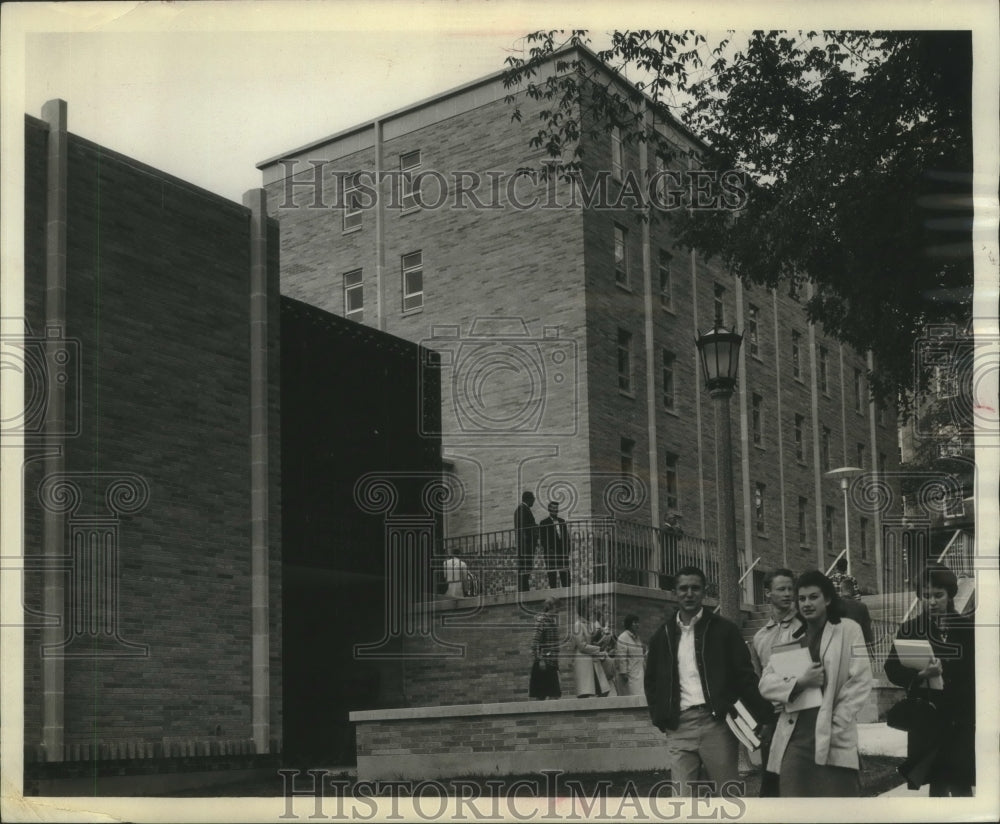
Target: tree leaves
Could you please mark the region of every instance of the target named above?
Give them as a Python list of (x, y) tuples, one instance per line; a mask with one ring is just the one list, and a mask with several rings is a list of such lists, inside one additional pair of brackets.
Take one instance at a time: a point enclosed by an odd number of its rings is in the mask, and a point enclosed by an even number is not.
[[(560, 174), (578, 173), (586, 146), (613, 125), (621, 129), (623, 142), (650, 142), (656, 155), (670, 162), (678, 152), (662, 135), (662, 124), (680, 122), (704, 141), (699, 155), (705, 168), (747, 170), (753, 182), (740, 218), (709, 210), (674, 212), (679, 244), (719, 258), (748, 283), (780, 288), (802, 296), (805, 282), (813, 285), (806, 312), (829, 333), (860, 350), (872, 349), (877, 365), (872, 387), (882, 396), (919, 386), (921, 377), (913, 365), (912, 344), (926, 323), (966, 322), (971, 290), (971, 37), (968, 32), (729, 32), (711, 42), (695, 31), (615, 31), (609, 48), (594, 55), (586, 49), (587, 32), (554, 30), (529, 34), (527, 58), (510, 57), (504, 79), (514, 121), (523, 118), (516, 92), (545, 102), (531, 145), (544, 148)], [(628, 68), (631, 82), (615, 71)], [(643, 121), (647, 106), (654, 117)]]

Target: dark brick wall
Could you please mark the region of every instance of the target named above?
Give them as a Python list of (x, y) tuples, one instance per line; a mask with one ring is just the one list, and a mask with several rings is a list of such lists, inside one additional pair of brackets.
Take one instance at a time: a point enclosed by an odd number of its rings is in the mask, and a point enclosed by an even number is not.
[[(84, 473), (135, 473), (149, 484), (149, 503), (136, 514), (122, 516), (118, 525), (120, 569), (118, 627), (123, 640), (149, 646), (149, 657), (71, 658), (66, 661), (65, 738), (67, 745), (111, 739), (159, 740), (165, 737), (251, 737), (251, 699), (249, 229), (249, 210), (71, 134), (68, 189), (67, 334), (80, 341), (82, 431), (66, 443), (66, 471)], [(280, 484), (276, 226), (268, 230), (274, 246), (269, 258), (270, 491), (271, 737), (280, 740)], [(26, 202), (27, 312), (34, 326), (42, 324), (46, 126), (28, 117)], [(26, 632), (26, 744), (40, 741), (39, 635)], [(37, 468), (29, 468), (26, 495), (28, 550), (39, 551)], [(107, 515), (102, 492), (86, 477), (78, 515)], [(41, 575), (28, 588), (28, 606), (39, 607)]]

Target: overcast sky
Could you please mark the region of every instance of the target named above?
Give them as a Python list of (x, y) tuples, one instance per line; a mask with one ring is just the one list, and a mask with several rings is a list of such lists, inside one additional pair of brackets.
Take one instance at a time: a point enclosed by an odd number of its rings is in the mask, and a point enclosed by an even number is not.
[(551, 0), (547, 3), (475, 0), (323, 0), (311, 2), (4, 3), (4, 113), (7, 118), (19, 111), (38, 116), (44, 101), (58, 97), (67, 101), (70, 131), (235, 200), (262, 182), (255, 163), (503, 68), (505, 56), (524, 50), (524, 33), (539, 28), (590, 28), (598, 49), (613, 27), (696, 28), (702, 31), (764, 27), (897, 27), (901, 13), (930, 27), (957, 25), (940, 3), (874, 4), (697, 4), (667, 0), (618, 3), (590, 0)]
[(366, 3), (366, 14), (358, 14), (354, 3), (290, 3), (278, 13), (276, 23), (301, 30), (238, 31), (263, 25), (265, 9), (274, 18), (274, 4), (241, 4), (250, 19), (243, 20), (214, 4), (148, 4), (116, 17), (106, 14), (93, 31), (50, 31), (29, 34), (25, 40), (25, 112), (38, 116), (45, 101), (60, 97), (68, 102), (69, 130), (235, 200), (261, 183), (255, 164), (267, 158), (503, 68), (505, 57), (524, 48), (523, 34), (534, 26), (529, 16), (491, 13), (497, 4), (469, 3), (464, 14), (439, 14), (441, 10), (464, 11), (463, 3)]

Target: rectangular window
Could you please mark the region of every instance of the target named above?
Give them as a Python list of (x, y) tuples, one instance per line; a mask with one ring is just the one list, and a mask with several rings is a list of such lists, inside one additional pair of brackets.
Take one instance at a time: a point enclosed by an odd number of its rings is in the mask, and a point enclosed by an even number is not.
[(808, 547), (808, 499), (803, 497), (798, 497), (798, 523), (799, 543), (800, 547), (804, 548)]
[(885, 427), (885, 406), (880, 401), (877, 405), (877, 425)]
[(765, 504), (766, 485), (762, 483), (755, 483), (754, 499), (756, 531), (763, 534), (766, 530)]
[(759, 318), (759, 308), (751, 304), (748, 309), (747, 334), (749, 341), (749, 352), (752, 357), (759, 358), (758, 322)]
[(860, 369), (854, 369), (854, 407), (856, 412), (861, 413), (863, 412), (863, 374)]
[(834, 508), (827, 505), (824, 509), (824, 523), (823, 527), (824, 533), (824, 547), (826, 552), (832, 553), (834, 548), (833, 536)]
[(831, 432), (829, 428), (823, 426), (822, 431), (820, 447), (820, 455), (821, 467), (824, 472), (830, 470), (830, 444)]
[(661, 249), (659, 252), (659, 266), (658, 264), (659, 277), (660, 299), (661, 307), (668, 310), (672, 309), (672, 294), (671, 269), (672, 255), (666, 251)]
[(343, 231), (346, 232), (360, 228), (362, 224), (361, 198), (355, 175), (345, 178), (344, 186)]
[(402, 256), (402, 276), (403, 312), (418, 308), (423, 307), (423, 286), (422, 251), (417, 251)]
[(818, 374), (819, 388), (824, 394), (828, 394), (828, 354), (826, 348), (820, 347), (818, 355)]
[(860, 468), (864, 468), (865, 464), (866, 452), (864, 443), (856, 443), (856, 455), (857, 461), (856, 466)]
[(611, 132), (611, 151), (612, 177), (616, 180), (623, 180), (623, 158), (622, 135), (620, 127), (613, 126)]
[(717, 326), (725, 326), (725, 309), (724, 302), (725, 288), (715, 283), (713, 293), (713, 303), (714, 321)]
[(678, 478), (678, 455), (668, 452), (666, 455), (665, 470), (666, 504), (668, 509), (679, 510)]
[(626, 392), (632, 392), (633, 388), (632, 359), (632, 336), (628, 331), (618, 329), (618, 382), (619, 390)]
[(615, 282), (620, 285), (625, 287), (629, 287), (628, 234), (627, 230), (616, 224), (614, 227), (614, 252)]
[(631, 481), (634, 471), (634, 452), (635, 442), (632, 440), (624, 437), (620, 439), (620, 451), (621, 473), (623, 478), (627, 481)]
[(880, 452), (878, 456), (878, 465), (875, 469), (879, 472), (885, 472), (887, 459), (886, 453)]
[(860, 556), (863, 561), (867, 561), (869, 557), (868, 528), (868, 519), (861, 516), (859, 525), (860, 543)]
[(358, 269), (344, 274), (343, 278), (344, 300), (344, 316), (358, 322), (363, 321), (363, 293), (362, 270)]
[(752, 395), (751, 412), (752, 433), (754, 446), (763, 446), (763, 397), (755, 393)]
[(804, 427), (805, 417), (796, 413), (794, 420), (794, 438), (796, 458), (799, 462), (805, 462)]
[(797, 380), (802, 380), (801, 363), (801, 334), (796, 331), (791, 331), (791, 355), (792, 371), (793, 377)]
[(675, 355), (671, 352), (667, 350), (662, 350), (662, 359), (663, 405), (666, 410), (673, 411), (675, 402), (674, 383), (674, 377)]
[(421, 165), (421, 150), (416, 150), (400, 155), (401, 187), (401, 206), (403, 211), (408, 211), (414, 209), (419, 205), (416, 191), (420, 183), (414, 179)]

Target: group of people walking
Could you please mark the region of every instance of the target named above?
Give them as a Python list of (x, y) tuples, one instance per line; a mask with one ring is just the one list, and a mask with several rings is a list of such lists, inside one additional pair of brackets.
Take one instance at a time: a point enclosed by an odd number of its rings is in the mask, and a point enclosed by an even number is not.
[[(870, 628), (849, 617), (851, 609), (831, 578), (814, 569), (796, 576), (790, 569), (775, 569), (764, 578), (770, 618), (747, 645), (736, 624), (703, 605), (707, 577), (700, 568), (687, 565), (673, 575), (677, 609), (650, 637), (647, 651), (639, 635), (639, 617), (628, 615), (617, 638), (605, 624), (599, 603), (580, 599), (569, 639), (577, 697), (644, 694), (652, 723), (666, 734), (666, 760), (681, 795), (723, 794), (739, 783), (738, 741), (726, 718), (735, 715), (737, 702), (755, 720), (762, 745), (761, 796), (806, 797), (843, 797), (860, 795), (858, 717), (873, 688)], [(913, 788), (929, 782), (931, 795), (971, 795), (975, 780), (974, 620), (955, 611), (956, 575), (942, 565), (931, 565), (917, 586), (926, 609), (899, 628), (899, 639), (928, 639), (934, 654), (925, 667), (911, 670), (892, 650), (884, 666), (889, 680), (934, 703), (934, 722), (909, 732), (908, 759), (901, 769)], [(560, 697), (558, 601), (550, 597), (536, 618), (529, 695), (539, 699)]]

